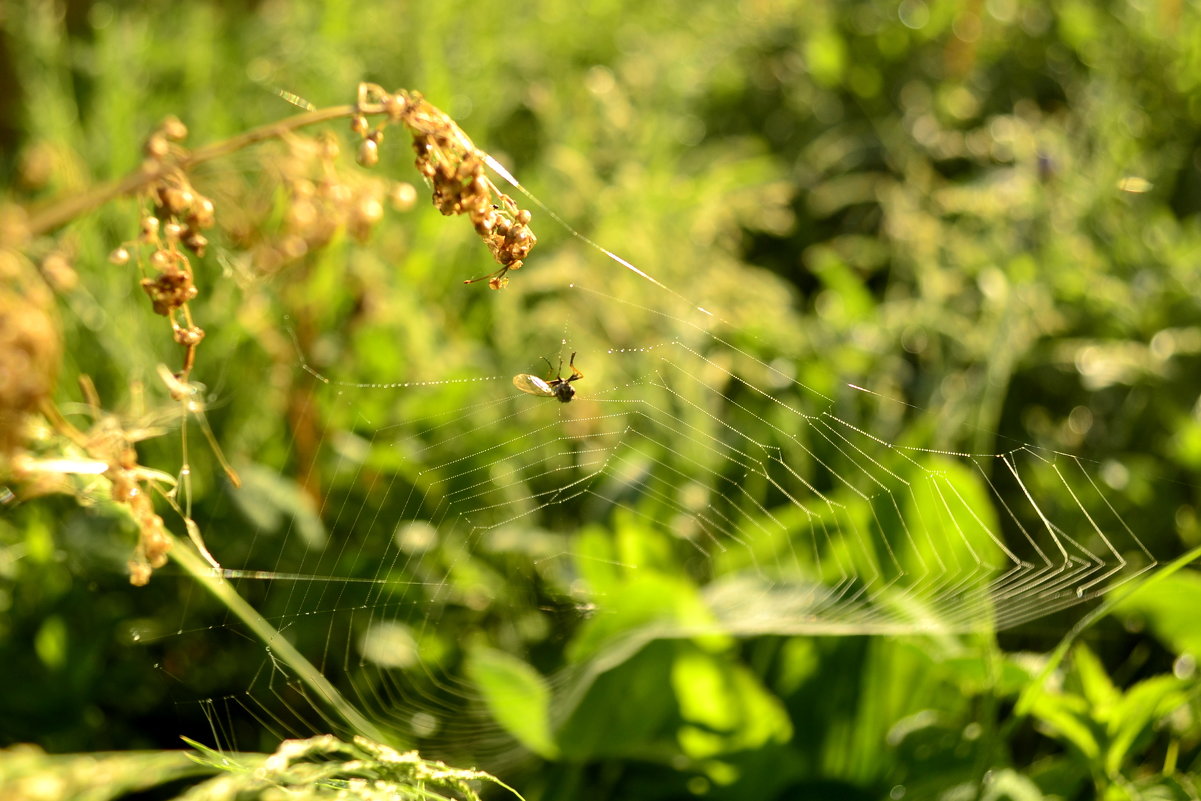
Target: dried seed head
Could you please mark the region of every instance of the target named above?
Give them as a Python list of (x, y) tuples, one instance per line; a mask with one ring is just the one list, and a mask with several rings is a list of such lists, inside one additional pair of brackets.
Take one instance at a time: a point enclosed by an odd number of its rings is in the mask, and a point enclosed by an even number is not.
[(368, 122), (366, 117), (360, 114), (353, 117), (351, 121), (351, 129), (354, 134), (361, 136), (365, 136), (368, 130)]
[(60, 165), (61, 157), (52, 145), (43, 142), (31, 144), (22, 150), (18, 158), (16, 179), (22, 187), (31, 190), (37, 190), (43, 188), (54, 176)]
[(489, 286), (497, 290), (507, 283), (505, 274), (514, 262), (521, 262), (537, 241), (527, 227), (532, 215), (526, 210), (519, 209), (512, 199), (500, 192), (486, 176), (485, 157), (451, 118), (415, 93), (397, 93), (406, 105), (398, 118), (411, 133), (416, 168), (431, 186), (431, 200), (441, 213), (447, 215), (466, 214), (502, 269), (489, 276)]
[(355, 213), (358, 218), (371, 225), (378, 223), (383, 216), (384, 210), (382, 205), (379, 200), (373, 197), (364, 197), (356, 204)]
[(159, 226), (159, 218), (152, 216), (146, 216), (141, 219), (140, 226), (141, 231), (140, 236), (141, 240), (145, 242), (154, 241), (157, 237)]
[(409, 106), (407, 100), (400, 92), (391, 94), (385, 96), (382, 101), (386, 112), (392, 121), (399, 121)]
[(185, 346), (192, 347), (198, 344), (205, 336), (205, 331), (197, 326), (185, 327), (177, 327), (173, 332), (174, 339), (177, 343)]
[(170, 215), (177, 216), (184, 214), (191, 206), (194, 200), (194, 196), (190, 189), (177, 187), (164, 187), (159, 190), (159, 198), (162, 206)]
[(28, 430), (25, 422), (50, 396), (61, 359), (60, 338), (52, 311), (53, 299), (45, 284), (33, 274), (30, 265), (10, 252), (0, 251), (0, 456), (7, 455), (19, 448)]
[(167, 222), (163, 227), (163, 235), (169, 242), (178, 241), (185, 227), (176, 222)]
[(315, 223), (318, 217), (317, 208), (312, 202), (305, 198), (301, 198), (294, 201), (287, 210), (285, 220), (289, 228), (296, 230), (305, 230)]
[(208, 242), (207, 238), (198, 232), (189, 230), (186, 234), (183, 240), (183, 245), (199, 257), (203, 257)]
[(148, 564), (134, 560), (130, 560), (127, 565), (130, 575), (130, 585), (140, 587), (145, 586), (149, 583), (152, 573), (152, 569)]
[(144, 151), (147, 156), (155, 160), (161, 160), (168, 154), (170, 149), (168, 141), (166, 137), (160, 133), (155, 133), (148, 138), (145, 144)]
[(311, 197), (316, 193), (316, 189), (312, 181), (305, 179), (298, 179), (290, 182), (288, 186), (291, 195), (295, 198), (304, 198)]
[(345, 184), (334, 181), (325, 181), (320, 186), (320, 194), (326, 198), (332, 203), (338, 206), (344, 206), (349, 203), (353, 196), (351, 188)]
[(151, 254), (150, 259), (151, 265), (158, 270), (165, 270), (172, 265), (173, 260), (170, 252), (164, 249), (158, 249)]
[(188, 130), (185, 124), (180, 121), (178, 117), (172, 115), (165, 118), (161, 126), (161, 131), (166, 138), (175, 141), (179, 141), (183, 139), (187, 136)]
[(47, 255), (42, 261), (41, 270), (49, 284), (57, 291), (67, 291), (74, 288), (78, 282), (78, 276), (66, 255), (58, 250)]
[(412, 184), (405, 182), (398, 182), (391, 187), (389, 194), (389, 199), (394, 209), (398, 211), (407, 211), (413, 208), (417, 199), (417, 193), (416, 189)]
[(365, 240), (383, 217), (385, 210), (380, 193), (384, 186), (383, 182), (373, 182), (369, 185), (361, 187), (345, 206), (344, 211), (343, 221), (351, 235), (360, 240)]
[(122, 266), (128, 263), (130, 259), (130, 252), (124, 247), (119, 247), (110, 252), (108, 259), (110, 263), (118, 266)]
[(201, 195), (196, 195), (187, 219), (191, 227), (195, 229), (206, 229), (212, 227), (215, 221), (214, 205), (210, 199)]
[(284, 237), (280, 245), (280, 251), (287, 259), (297, 259), (309, 252), (309, 246), (303, 237), (296, 235)]
[(357, 161), (361, 166), (368, 167), (372, 167), (378, 164), (379, 158), (378, 145), (377, 141), (371, 138), (367, 138), (360, 144), (357, 155)]
[(161, 315), (166, 316), (198, 295), (198, 291), (193, 284), (190, 274), (176, 268), (170, 268), (155, 279), (146, 278), (141, 281), (141, 286), (151, 300), (154, 311)]

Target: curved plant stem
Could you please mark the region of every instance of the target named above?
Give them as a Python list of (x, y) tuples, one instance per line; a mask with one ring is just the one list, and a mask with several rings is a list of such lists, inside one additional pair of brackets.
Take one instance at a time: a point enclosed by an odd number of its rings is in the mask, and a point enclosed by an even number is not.
[(133, 194), (152, 184), (168, 172), (188, 169), (263, 141), (278, 138), (287, 133), (310, 125), (359, 114), (369, 116), (386, 112), (381, 104), (363, 105), (344, 105), (311, 111), (252, 129), (229, 139), (211, 144), (174, 159), (168, 159), (140, 167), (124, 177), (54, 203), (30, 214), (28, 229), (31, 236), (43, 235), (65, 224), (80, 215), (100, 206), (116, 197)]
[(185, 542), (172, 535), (173, 544), (170, 555), (180, 566), (248, 627), (271, 651), (274, 657), (292, 669), (300, 679), (322, 699), (358, 734), (381, 743), (389, 742), (384, 733), (353, 707), (328, 679), (235, 590), (232, 585), (206, 562)]
[(1034, 704), (1044, 691), (1047, 680), (1055, 669), (1060, 665), (1074, 643), (1086, 630), (1109, 614), (1118, 605), (1143, 589), (1163, 580), (1201, 557), (1201, 546), (1189, 551), (1152, 574), (1145, 580), (1129, 586), (1106, 597), (1104, 601), (1077, 622), (1053, 651), (1042, 670), (1027, 686), (1021, 695), (1014, 709), (1014, 720), (1020, 719), (1029, 714)]

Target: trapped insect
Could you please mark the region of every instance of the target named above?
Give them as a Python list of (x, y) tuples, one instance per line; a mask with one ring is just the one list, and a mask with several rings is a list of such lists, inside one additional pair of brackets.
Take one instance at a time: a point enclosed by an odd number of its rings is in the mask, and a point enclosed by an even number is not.
[[(513, 377), (513, 383), (516, 388), (528, 394), (545, 397), (556, 397), (562, 404), (571, 401), (575, 394), (575, 390), (570, 383), (583, 378), (583, 373), (573, 365), (576, 353), (572, 352), (569, 363), (572, 374), (566, 378), (562, 378), (562, 360), (560, 359), (559, 367), (554, 378), (546, 380), (530, 374), (521, 374)], [(551, 362), (543, 357), (549, 367)]]

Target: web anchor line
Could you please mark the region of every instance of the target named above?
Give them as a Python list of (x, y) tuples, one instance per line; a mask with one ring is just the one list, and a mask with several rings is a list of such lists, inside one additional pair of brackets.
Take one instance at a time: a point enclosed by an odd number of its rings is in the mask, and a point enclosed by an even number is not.
[(485, 152), (479, 150), (479, 154), (488, 165), (509, 184), (537, 206), (570, 234), (636, 275), (669, 293), (707, 316), (714, 317), (713, 313), (701, 306), (692, 304), (687, 298), (664, 284), (632, 263), (606, 248), (576, 229), (568, 223), (556, 212), (522, 185), (502, 164)]

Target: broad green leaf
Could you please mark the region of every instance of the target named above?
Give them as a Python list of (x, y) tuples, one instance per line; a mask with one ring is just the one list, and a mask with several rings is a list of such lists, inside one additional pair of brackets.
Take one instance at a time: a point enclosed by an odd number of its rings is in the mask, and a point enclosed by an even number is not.
[(716, 655), (687, 644), (682, 644), (671, 668), (671, 685), (675, 693), (684, 724), (679, 730), (679, 741), (684, 752), (693, 758), (704, 759), (730, 752), (759, 748), (770, 742), (786, 742), (792, 734), (791, 724), (784, 708), (744, 666), (723, 655)]
[(52, 615), (43, 621), (36, 634), (34, 643), (36, 653), (43, 664), (47, 667), (53, 669), (59, 669), (65, 664), (67, 656), (68, 638), (66, 625), (62, 617), (58, 615)]
[(558, 751), (549, 726), (550, 689), (542, 676), (525, 662), (511, 655), (486, 647), (471, 648), (467, 663), (467, 673), (481, 691), (488, 709), (496, 720), (530, 750), (546, 758), (554, 758)]
[(1201, 607), (1201, 572), (1186, 569), (1143, 587), (1120, 602), (1116, 608), (1119, 613), (1128, 616), (1142, 616), (1151, 629), (1173, 652), (1201, 655), (1201, 616), (1196, 613)]
[(1153, 775), (1140, 777), (1122, 788), (1115, 788), (1112, 797), (1127, 801), (1131, 799), (1135, 801), (1196, 801), (1201, 795), (1201, 785), (1195, 775), (1188, 773), (1177, 773), (1171, 776)]
[(1120, 772), (1123, 764), (1136, 742), (1155, 722), (1187, 703), (1189, 698), (1185, 683), (1172, 676), (1156, 676), (1139, 683), (1130, 689), (1114, 709), (1109, 721), (1110, 743), (1106, 753), (1105, 764), (1107, 772), (1113, 775)]
[(672, 664), (679, 642), (659, 640), (632, 649), (632, 653), (613, 665), (598, 659), (590, 661), (577, 675), (576, 682), (565, 690), (564, 697), (569, 713), (556, 733), (564, 758), (581, 761), (603, 757), (636, 757), (643, 760), (668, 759), (679, 753), (675, 737), (678, 715), (675, 698), (669, 688)]
[(231, 496), (242, 514), (264, 533), (274, 534), (288, 524), (309, 549), (323, 548), (327, 541), (326, 531), (312, 499), (297, 483), (264, 466), (251, 463), (238, 465), (238, 471), (242, 484), (238, 491), (232, 492)]
[(1083, 695), (1090, 705), (1094, 719), (1101, 721), (1108, 720), (1111, 707), (1119, 701), (1121, 697), (1119, 690), (1115, 688), (1099, 659), (1084, 644), (1078, 644), (1073, 651), (1073, 662), (1074, 672), (1079, 681)]
[(1097, 734), (1090, 724), (1089, 705), (1083, 697), (1074, 694), (1062, 693), (1043, 693), (1038, 696), (1031, 709), (1031, 714), (1056, 732), (1064, 739), (1071, 743), (1091, 762), (1100, 758), (1101, 748)]
[[(614, 585), (608, 594), (597, 597), (596, 602), (599, 612), (586, 621), (569, 647), (568, 652), (570, 659), (577, 663), (596, 656), (600, 651), (630, 637), (643, 641), (656, 635), (669, 633), (685, 627), (704, 627), (713, 625), (713, 618), (695, 585), (685, 579), (647, 571), (629, 574), (624, 582)], [(715, 646), (727, 639), (721, 636)]]
[[(908, 476), (913, 493), (903, 513), (913, 535), (898, 543), (897, 549), (903, 553), (902, 561), (910, 570), (917, 571), (944, 564), (953, 570), (965, 572), (979, 564), (995, 568), (1007, 564), (994, 533), (1000, 529), (987, 493), (977, 473), (970, 471), (961, 463), (945, 457), (932, 455), (920, 465), (921, 469)], [(980, 584), (988, 584), (988, 571), (972, 571), (981, 573)]]
[(847, 47), (837, 30), (831, 26), (820, 28), (810, 35), (804, 46), (804, 52), (807, 63), (815, 81), (830, 88), (840, 85), (846, 66), (847, 58)]
[(991, 771), (983, 793), (980, 797), (981, 801), (1042, 801), (1045, 797), (1036, 784), (1024, 776), (1009, 768), (1005, 768)]
[(939, 662), (948, 672), (951, 679), (967, 694), (992, 693), (999, 697), (1014, 697), (1031, 681), (1033, 673), (1027, 666), (1011, 659), (999, 660), (995, 670), (991, 668), (987, 659), (979, 653), (972, 653), (967, 655), (949, 657)]

